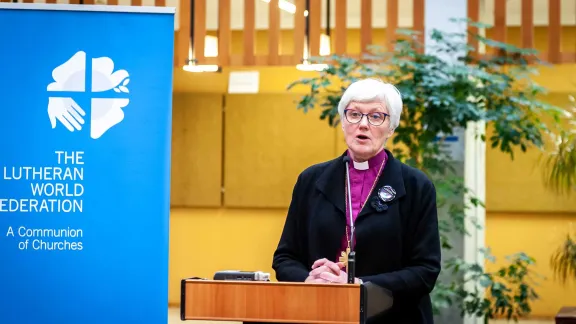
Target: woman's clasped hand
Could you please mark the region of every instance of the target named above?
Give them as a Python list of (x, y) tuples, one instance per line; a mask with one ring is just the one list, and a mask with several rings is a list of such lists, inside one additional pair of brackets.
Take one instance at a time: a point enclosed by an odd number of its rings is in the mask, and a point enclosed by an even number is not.
[[(346, 265), (341, 262), (336, 263), (325, 258), (317, 260), (312, 266), (312, 269), (309, 274), (305, 281), (311, 283), (347, 283), (348, 276), (345, 270)], [(355, 278), (355, 283), (358, 283), (359, 279)]]

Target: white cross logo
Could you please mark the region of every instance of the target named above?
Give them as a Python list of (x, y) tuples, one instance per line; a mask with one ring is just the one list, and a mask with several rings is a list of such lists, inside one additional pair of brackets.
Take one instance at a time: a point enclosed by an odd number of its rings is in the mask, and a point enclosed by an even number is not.
[[(80, 131), (85, 122), (84, 117), (86, 113), (78, 101), (89, 100), (90, 112), (90, 135), (92, 139), (97, 139), (124, 119), (124, 113), (122, 109), (129, 104), (129, 99), (124, 97), (118, 97), (118, 94), (125, 96), (129, 91), (127, 87), (129, 80), (129, 73), (125, 70), (114, 71), (114, 62), (108, 57), (93, 58), (87, 62), (85, 51), (79, 51), (64, 63), (53, 70), (52, 75), (54, 82), (50, 83), (47, 88), (49, 92), (48, 113), (52, 128), (56, 128), (57, 120), (71, 132)], [(86, 88), (90, 88), (89, 98), (83, 100), (82, 94), (86, 93)], [(117, 94), (109, 92), (113, 89)], [(86, 64), (91, 63), (91, 67)]]

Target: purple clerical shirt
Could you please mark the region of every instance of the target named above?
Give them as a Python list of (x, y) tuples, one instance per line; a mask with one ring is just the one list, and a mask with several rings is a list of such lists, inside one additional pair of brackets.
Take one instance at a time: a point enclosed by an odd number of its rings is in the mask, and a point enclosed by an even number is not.
[[(349, 164), (349, 168), (352, 203), (352, 208), (354, 223), (365, 201), (366, 202), (373, 186), (372, 191), (379, 189), (375, 187), (375, 181), (382, 166), (383, 170), (383, 164), (385, 165), (387, 158), (386, 150), (382, 150), (377, 154), (366, 162), (362, 163), (354, 162)], [(341, 252), (346, 250), (347, 246), (347, 238), (345, 234), (342, 240), (341, 249), (338, 254), (338, 258), (341, 254)], [(349, 208), (347, 205), (346, 212), (346, 221), (348, 228), (348, 232), (350, 235), (350, 221)], [(356, 238), (355, 236), (352, 246), (355, 245)], [(347, 153), (352, 160), (349, 150)]]

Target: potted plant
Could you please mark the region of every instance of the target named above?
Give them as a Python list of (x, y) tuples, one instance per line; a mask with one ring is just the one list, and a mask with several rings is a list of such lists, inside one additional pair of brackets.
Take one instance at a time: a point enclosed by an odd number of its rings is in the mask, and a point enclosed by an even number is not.
[[(569, 99), (572, 105), (572, 111), (565, 114), (565, 122), (569, 124), (568, 130), (561, 129), (558, 134), (552, 136), (552, 141), (554, 145), (554, 149), (549, 153), (543, 155), (543, 173), (546, 185), (555, 193), (560, 195), (573, 196), (576, 192), (576, 101), (574, 97), (570, 95)], [(559, 280), (562, 284), (572, 281), (576, 282), (576, 231), (572, 227), (568, 231), (562, 244), (554, 251), (549, 260), (555, 279)], [(576, 303), (573, 307), (567, 306), (562, 308), (558, 313), (557, 318), (567, 318), (576, 319)]]

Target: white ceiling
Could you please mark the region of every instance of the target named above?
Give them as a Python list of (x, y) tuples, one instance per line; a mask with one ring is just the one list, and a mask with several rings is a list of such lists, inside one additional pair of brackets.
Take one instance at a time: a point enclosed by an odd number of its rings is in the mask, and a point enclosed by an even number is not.
[[(374, 28), (382, 28), (386, 26), (386, 0), (372, 0), (372, 23)], [(231, 0), (231, 27), (234, 31), (243, 29), (244, 11), (244, 0)], [(348, 28), (360, 28), (360, 6), (361, 0), (347, 0), (347, 22)], [(576, 25), (576, 0), (561, 0), (562, 25)], [(400, 0), (399, 5), (399, 26), (405, 28), (412, 28), (412, 0)], [(507, 21), (509, 26), (519, 26), (521, 19), (521, 0), (507, 0)], [(534, 25), (548, 25), (548, 0), (534, 0)], [(256, 0), (256, 29), (268, 29), (268, 3), (262, 0)], [(207, 18), (207, 30), (216, 30), (218, 25), (218, 0), (207, 0)], [(493, 13), (495, 0), (481, 0), (482, 5), (481, 20), (486, 23), (493, 24), (494, 17)], [(293, 29), (293, 15), (281, 9), (281, 29)], [(322, 0), (322, 28), (326, 27), (326, 1)], [(330, 0), (331, 14), (330, 25), (334, 27), (334, 11), (336, 0)], [(442, 10), (442, 8), (435, 8), (431, 7), (426, 10)], [(295, 0), (285, 0), (293, 4)]]

